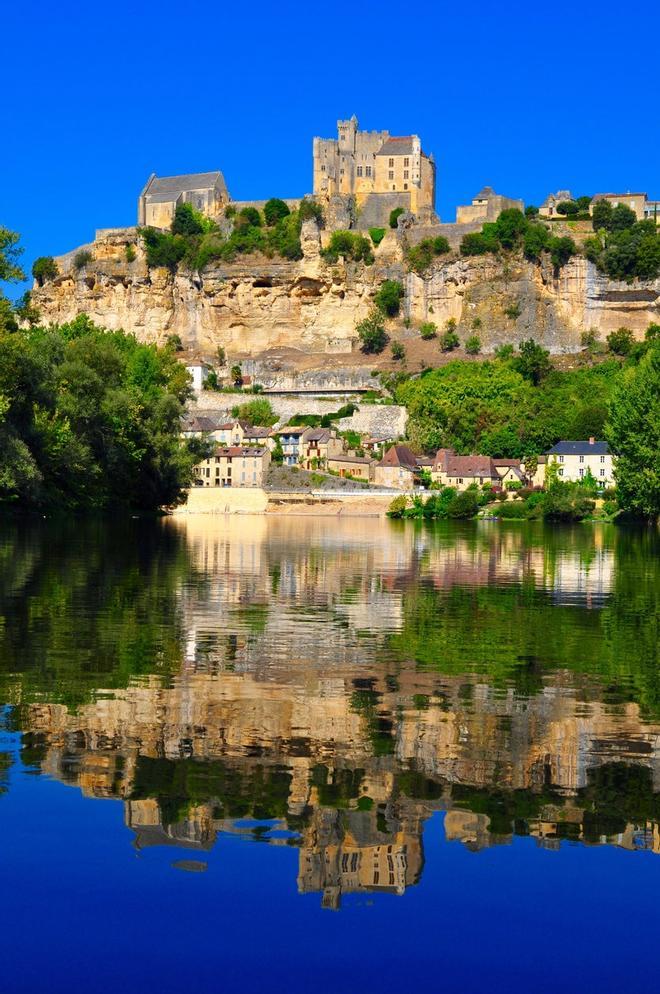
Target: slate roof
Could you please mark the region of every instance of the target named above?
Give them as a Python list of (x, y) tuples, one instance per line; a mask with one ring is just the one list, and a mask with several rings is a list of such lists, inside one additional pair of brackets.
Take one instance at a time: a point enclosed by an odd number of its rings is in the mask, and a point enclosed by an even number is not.
[(495, 196), (495, 192), (493, 188), (487, 185), (483, 187), (481, 191), (475, 196), (475, 200), (489, 199), (490, 197)]
[(182, 431), (212, 431), (217, 429), (218, 425), (216, 420), (212, 418), (204, 416), (195, 416), (184, 419), (182, 426)]
[(222, 447), (216, 447), (214, 454), (217, 457), (227, 457), (231, 458), (244, 456), (255, 457), (263, 456), (268, 450), (264, 447), (248, 446), (236, 446)]
[(376, 155), (413, 155), (413, 136), (403, 136), (401, 137), (391, 137), (386, 140)]
[(226, 189), (223, 174), (219, 171), (164, 177), (154, 177), (145, 193), (153, 201), (157, 196), (159, 202), (170, 200), (176, 195), (182, 192), (189, 192), (214, 188), (218, 183), (222, 189)]
[(244, 435), (248, 438), (266, 438), (270, 436), (271, 432), (270, 428), (262, 426), (252, 426), (244, 429)]
[(418, 468), (416, 456), (408, 446), (399, 444), (391, 446), (386, 452), (378, 465), (383, 466), (401, 467), (414, 471)]
[(345, 463), (369, 465), (373, 462), (367, 457), (362, 457), (346, 455), (329, 456), (329, 462), (341, 462)]
[(312, 429), (304, 433), (304, 442), (313, 441), (326, 442), (330, 440), (332, 436), (331, 431), (325, 428), (320, 428), (316, 429)]
[(610, 454), (609, 444), (604, 441), (574, 440), (562, 440), (546, 452), (546, 455), (603, 455)]

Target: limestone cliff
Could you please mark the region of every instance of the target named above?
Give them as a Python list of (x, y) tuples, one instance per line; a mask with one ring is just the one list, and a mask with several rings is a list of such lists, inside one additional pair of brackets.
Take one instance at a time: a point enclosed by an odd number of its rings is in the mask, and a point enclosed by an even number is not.
[[(617, 283), (604, 278), (585, 258), (575, 257), (554, 277), (551, 267), (518, 260), (504, 262), (491, 256), (466, 259), (453, 255), (422, 277), (406, 272), (401, 244), (390, 231), (376, 251), (376, 261), (371, 267), (353, 263), (329, 263), (320, 255), (321, 237), (313, 222), (305, 222), (302, 238), (304, 257), (298, 261), (253, 256), (208, 266), (202, 273), (171, 273), (162, 269), (149, 269), (134, 228), (99, 232), (91, 248), (95, 260), (77, 272), (72, 263), (72, 253), (58, 260), (61, 274), (56, 280), (34, 290), (34, 301), (46, 321), (63, 322), (84, 312), (101, 325), (133, 332), (142, 340), (160, 342), (177, 333), (186, 347), (213, 354), (219, 344), (232, 356), (255, 356), (272, 348), (292, 348), (307, 356), (331, 353), (346, 355), (357, 351), (355, 324), (369, 312), (373, 295), (384, 278), (401, 279), (407, 291), (403, 309), (413, 328), (392, 327), (392, 333), (412, 342), (420, 340), (414, 326), (428, 319), (441, 327), (450, 316), (456, 319), (463, 338), (477, 328), (485, 352), (506, 341), (515, 343), (531, 335), (555, 353), (578, 350), (581, 332), (593, 328), (600, 338), (624, 324), (640, 338), (650, 321), (660, 321), (660, 282)], [(126, 245), (135, 245), (135, 260), (127, 261)]]

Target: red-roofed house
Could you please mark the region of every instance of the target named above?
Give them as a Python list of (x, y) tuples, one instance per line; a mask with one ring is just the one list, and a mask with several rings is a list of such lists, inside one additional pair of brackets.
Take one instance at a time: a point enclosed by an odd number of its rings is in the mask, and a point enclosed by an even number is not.
[(419, 476), (420, 470), (416, 456), (408, 446), (401, 444), (395, 444), (388, 449), (381, 460), (374, 466), (374, 479), (376, 483), (382, 486), (405, 490), (412, 490)]
[(463, 456), (456, 455), (451, 449), (439, 449), (436, 455), (431, 472), (432, 481), (445, 486), (451, 486), (462, 490), (475, 483), (479, 485), (486, 483), (496, 486), (501, 486), (500, 476), (492, 458), (488, 456), (475, 455)]

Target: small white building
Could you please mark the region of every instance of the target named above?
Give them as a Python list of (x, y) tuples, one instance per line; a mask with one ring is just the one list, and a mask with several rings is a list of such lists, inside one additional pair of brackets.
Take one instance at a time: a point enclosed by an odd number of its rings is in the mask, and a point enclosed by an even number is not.
[(558, 476), (562, 479), (572, 481), (578, 481), (584, 478), (588, 469), (599, 485), (610, 486), (614, 484), (614, 458), (611, 453), (607, 441), (598, 441), (592, 436), (587, 440), (581, 441), (560, 441), (546, 453), (547, 465), (557, 464), (558, 470)]
[(197, 393), (201, 393), (204, 387), (204, 384), (208, 377), (210, 369), (206, 363), (194, 361), (186, 365), (186, 370), (191, 375), (193, 390)]

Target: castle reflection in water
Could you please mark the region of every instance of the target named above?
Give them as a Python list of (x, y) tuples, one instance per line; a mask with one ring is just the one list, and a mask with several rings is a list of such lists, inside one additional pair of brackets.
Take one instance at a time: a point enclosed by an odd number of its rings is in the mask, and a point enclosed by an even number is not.
[(444, 811), (444, 837), (477, 851), (528, 834), (550, 850), (574, 842), (659, 851), (660, 723), (652, 692), (648, 605), (636, 601), (655, 581), (639, 558), (610, 527), (557, 530), (490, 523), (430, 527), (374, 521), (262, 516), (174, 519), (159, 526), (186, 548), (186, 563), (171, 592), (171, 622), (180, 650), (174, 675), (151, 669), (110, 690), (101, 685), (75, 708), (47, 693), (17, 695), (25, 763), (96, 798), (122, 798), (137, 848), (167, 844), (196, 851), (192, 867), (228, 832), (299, 849), (298, 890), (321, 893), (325, 907), (338, 907), (343, 893), (359, 891), (403, 892), (424, 873), (423, 826), (434, 812)]

